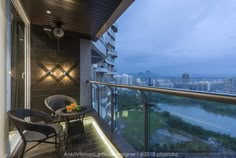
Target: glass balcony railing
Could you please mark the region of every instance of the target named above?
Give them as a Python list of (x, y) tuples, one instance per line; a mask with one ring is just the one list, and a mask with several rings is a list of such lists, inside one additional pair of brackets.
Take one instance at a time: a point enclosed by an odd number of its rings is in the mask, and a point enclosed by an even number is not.
[(110, 27), (107, 31), (109, 32), (110, 36), (112, 36), (115, 40), (115, 33), (113, 29), (111, 28)]
[(106, 36), (106, 41), (110, 43), (110, 46), (111, 44), (114, 48), (115, 47), (115, 43), (114, 39), (112, 39), (107, 33), (106, 35), (105, 38)]
[[(175, 156), (190, 157), (236, 157), (236, 97), (229, 95), (221, 95), (217, 94), (188, 91), (168, 89), (143, 87), (139, 86), (121, 85), (92, 81), (89, 82), (94, 86), (93, 92), (97, 96), (101, 96), (99, 88), (100, 85), (105, 85), (110, 93), (108, 102), (110, 102), (109, 106), (106, 106), (105, 113), (102, 113), (102, 118), (109, 118), (109, 124), (111, 128), (111, 131), (118, 133), (131, 145), (138, 151), (143, 152), (143, 151), (148, 152), (147, 157), (154, 157), (161, 154), (171, 154)], [(93, 97), (93, 103), (95, 98), (97, 102), (95, 110), (100, 111), (104, 110), (100, 103), (101, 97)], [(106, 92), (102, 91), (104, 95)]]
[(112, 50), (110, 51), (109, 49), (108, 54), (116, 57), (118, 56), (118, 55), (117, 51)]
[(114, 69), (113, 67), (112, 72), (118, 72), (118, 71), (115, 67)]
[(114, 32), (118, 32), (118, 27), (117, 23), (113, 23), (112, 27), (110, 28), (112, 28)]
[(112, 57), (107, 57), (105, 60), (106, 63), (111, 65), (115, 65), (115, 59), (111, 58)]
[(95, 42), (92, 42), (92, 46), (93, 46), (97, 53), (101, 54), (102, 58), (103, 57), (107, 54), (105, 54), (106, 50), (106, 46), (104, 45), (106, 45), (104, 41), (105, 40), (101, 38)]

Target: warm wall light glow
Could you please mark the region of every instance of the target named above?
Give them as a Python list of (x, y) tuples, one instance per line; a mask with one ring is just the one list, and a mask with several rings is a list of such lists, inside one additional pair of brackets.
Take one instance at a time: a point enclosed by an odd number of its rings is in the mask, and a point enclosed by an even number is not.
[(75, 75), (75, 72), (73, 70), (70, 74), (72, 78), (73, 77), (74, 79)]
[(56, 82), (65, 81), (69, 81), (69, 80), (74, 82), (77, 83), (77, 81), (78, 80), (74, 79), (76, 72), (75, 74), (74, 69), (76, 69), (77, 65), (75, 64), (72, 65), (68, 64), (63, 64), (63, 66), (62, 66), (59, 64), (54, 65), (50, 64), (49, 65), (45, 65), (39, 62), (38, 65), (44, 72), (40, 73), (41, 75), (41, 76), (38, 81), (40, 81), (40, 82), (45, 80), (47, 81), (51, 80), (55, 80)]
[(63, 72), (58, 69), (55, 71), (54, 70), (54, 75), (59, 78), (59, 77), (63, 75)]
[(54, 67), (51, 65), (49, 66), (45, 66), (49, 71)]
[(67, 72), (69, 70), (70, 66), (63, 66), (64, 70)]
[(53, 78), (50, 76), (49, 76), (44, 80), (49, 81), (53, 81)]
[(40, 76), (42, 76), (46, 75), (46, 72), (41, 70), (40, 72)]
[(63, 79), (63, 81), (69, 81), (69, 79), (66, 75)]
[(110, 142), (104, 134), (94, 119), (93, 118), (92, 124), (101, 138), (102, 140), (106, 145), (110, 151), (113, 156), (113, 157), (118, 158), (122, 158), (121, 154), (116, 150), (112, 143), (110, 143)]

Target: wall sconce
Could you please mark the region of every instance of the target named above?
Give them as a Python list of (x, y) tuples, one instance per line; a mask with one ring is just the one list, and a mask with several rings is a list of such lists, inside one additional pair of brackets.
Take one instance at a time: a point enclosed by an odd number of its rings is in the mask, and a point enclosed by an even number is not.
[(49, 70), (47, 73), (49, 75), (53, 75), (53, 72)]
[(79, 83), (79, 81), (72, 76), (74, 75), (70, 74), (77, 68), (78, 64), (76, 63), (75, 63), (68, 68), (70, 69), (65, 69), (67, 68), (60, 66), (62, 65), (57, 64), (54, 66), (49, 68), (43, 64), (39, 62), (38, 65), (45, 73), (45, 74), (40, 77), (38, 81), (40, 81), (40, 82), (48, 78), (49, 77), (50, 77), (56, 81), (56, 82), (60, 82), (61, 81), (66, 77), (66, 81), (68, 79), (76, 83)]
[(64, 76), (68, 76), (68, 72), (64, 72), (64, 74), (63, 72)]

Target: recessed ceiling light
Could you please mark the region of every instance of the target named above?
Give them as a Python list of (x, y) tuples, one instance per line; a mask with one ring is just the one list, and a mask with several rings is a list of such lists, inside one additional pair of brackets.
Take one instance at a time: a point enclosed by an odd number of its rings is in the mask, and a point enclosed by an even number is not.
[(51, 14), (51, 11), (49, 10), (46, 11), (47, 14)]

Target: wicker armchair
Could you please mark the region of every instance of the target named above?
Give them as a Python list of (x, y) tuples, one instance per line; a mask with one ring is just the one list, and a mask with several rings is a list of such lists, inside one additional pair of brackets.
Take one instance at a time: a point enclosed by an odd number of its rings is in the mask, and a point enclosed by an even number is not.
[[(59, 124), (50, 124), (49, 122), (53, 121), (52, 120), (50, 116), (46, 113), (41, 111), (30, 109), (13, 109), (8, 112), (9, 119), (10, 118), (20, 134), (23, 141), (23, 149), (21, 153), (20, 157), (23, 158), (24, 153), (27, 152), (33, 148), (41, 143), (48, 143), (55, 144), (55, 149), (59, 150), (61, 142), (61, 137), (63, 133), (63, 127)], [(33, 146), (26, 150), (25, 150), (27, 143), (28, 142), (38, 142)], [(39, 120), (40, 120), (40, 122), (36, 122), (28, 121), (26, 120), (30, 118), (35, 118)], [(50, 141), (47, 139), (54, 137), (55, 137), (54, 141)]]
[(66, 106), (67, 105), (69, 105), (71, 103), (75, 103), (77, 104), (76, 100), (69, 96), (63, 95), (54, 95), (50, 96), (45, 99), (45, 103), (46, 107), (50, 110), (51, 114), (51, 115), (55, 120), (59, 121), (56, 115), (55, 116), (55, 111)]

